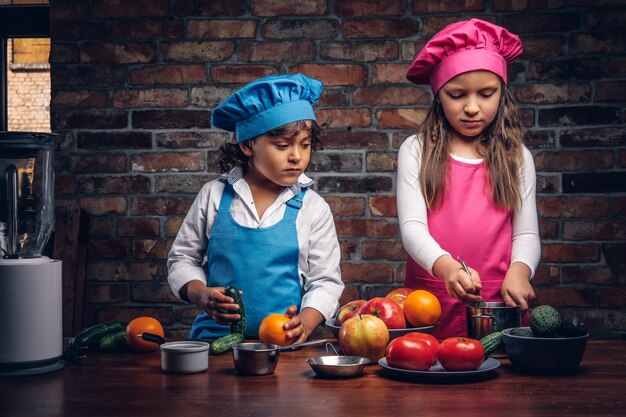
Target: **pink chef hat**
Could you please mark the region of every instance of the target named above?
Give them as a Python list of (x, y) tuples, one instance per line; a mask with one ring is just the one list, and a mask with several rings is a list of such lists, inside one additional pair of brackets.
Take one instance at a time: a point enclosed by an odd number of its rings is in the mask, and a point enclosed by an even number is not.
[(434, 95), (452, 78), (462, 73), (475, 70), (488, 70), (501, 77), (503, 81), (507, 83), (507, 64), (513, 60), (522, 53), (522, 44), (518, 36), (511, 33), (501, 27), (479, 19), (472, 18), (468, 21), (457, 22), (449, 25), (439, 32), (425, 45), (407, 71), (406, 77), (410, 81), (417, 84), (430, 84)]

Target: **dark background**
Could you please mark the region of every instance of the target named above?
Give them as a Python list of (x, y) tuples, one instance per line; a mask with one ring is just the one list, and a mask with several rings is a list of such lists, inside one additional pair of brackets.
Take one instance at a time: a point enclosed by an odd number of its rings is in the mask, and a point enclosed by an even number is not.
[(510, 85), (522, 110), (530, 147), (536, 163), (542, 258), (534, 283), (540, 304), (549, 304), (583, 319), (595, 337), (623, 338), (626, 333), (626, 136), (625, 132), (626, 6), (624, 1), (561, 0), (371, 1), (312, 0), (300, 1), (268, 0), (194, 1), (190, 0), (63, 0), (51, 2), (52, 131), (59, 134), (56, 189), (57, 206), (80, 207), (92, 214), (88, 252), (85, 324), (108, 320), (128, 321), (139, 315), (153, 315), (165, 324), (169, 337), (185, 337), (197, 310), (174, 299), (167, 284), (166, 255), (182, 220), (201, 185), (219, 175), (214, 164), (218, 148), (229, 136), (209, 127), (211, 109), (242, 84), (264, 75), (299, 71), (323, 81), (327, 88), (316, 111), (321, 121), (331, 123), (324, 150), (316, 154), (309, 171), (334, 212), (343, 255), (342, 272), (346, 287), (342, 301), (381, 295), (403, 283), (405, 254), (399, 239), (395, 203), (396, 152), (403, 139), (421, 122), (432, 98), (429, 89), (408, 83), (403, 74), (425, 41), (449, 23), (476, 17), (502, 25), (522, 38), (525, 53), (509, 68)]

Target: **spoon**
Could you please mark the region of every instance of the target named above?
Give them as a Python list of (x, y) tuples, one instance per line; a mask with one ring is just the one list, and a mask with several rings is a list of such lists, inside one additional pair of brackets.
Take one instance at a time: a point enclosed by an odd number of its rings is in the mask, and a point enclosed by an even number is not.
[(305, 346), (323, 344), (328, 342), (328, 339), (320, 339), (318, 340), (310, 341), (283, 346), (278, 349), (278, 350), (282, 351), (295, 349), (298, 348)]

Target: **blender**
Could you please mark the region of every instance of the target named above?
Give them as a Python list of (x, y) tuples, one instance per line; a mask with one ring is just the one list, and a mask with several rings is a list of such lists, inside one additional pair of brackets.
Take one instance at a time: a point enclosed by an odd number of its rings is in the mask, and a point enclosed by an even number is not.
[(62, 333), (62, 271), (61, 262), (41, 255), (53, 228), (54, 216), (54, 135), (42, 133), (12, 132), (0, 132), (0, 331), (2, 335), (0, 346), (0, 376), (38, 374), (57, 370), (63, 368), (62, 353), (63, 348)]

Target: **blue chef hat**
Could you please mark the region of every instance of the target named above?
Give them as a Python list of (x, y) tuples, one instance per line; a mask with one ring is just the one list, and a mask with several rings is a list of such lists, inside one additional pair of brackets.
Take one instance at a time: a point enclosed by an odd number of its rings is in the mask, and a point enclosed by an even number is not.
[(236, 138), (239, 143), (272, 130), (285, 124), (301, 120), (316, 120), (312, 105), (317, 102), (323, 87), (321, 82), (299, 73), (288, 75), (270, 75), (251, 82), (230, 96), (214, 109), (211, 115), (211, 121), (213, 125), (224, 130), (236, 132)]

